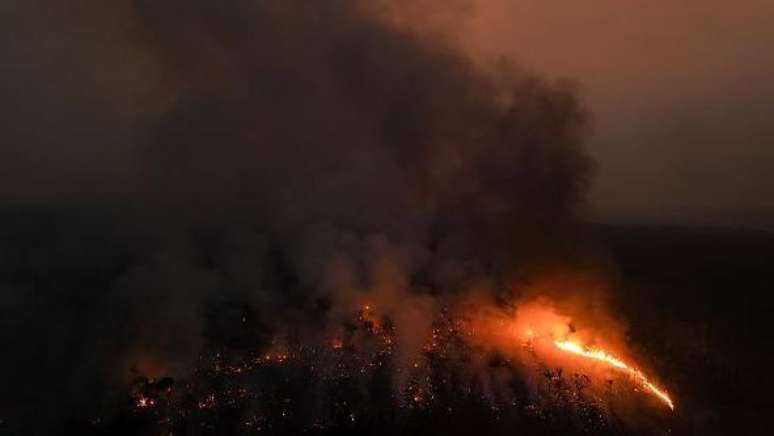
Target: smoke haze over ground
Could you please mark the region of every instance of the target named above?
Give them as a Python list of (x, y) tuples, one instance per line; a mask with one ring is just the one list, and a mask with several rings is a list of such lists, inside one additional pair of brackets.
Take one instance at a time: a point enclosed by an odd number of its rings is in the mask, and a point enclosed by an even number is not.
[[(628, 325), (612, 308), (626, 298), (611, 292), (620, 279), (585, 225), (593, 170), (600, 171), (603, 184), (593, 192), (594, 217), (619, 218), (663, 204), (666, 210), (646, 221), (694, 220), (712, 199), (723, 212), (709, 221), (724, 220), (737, 187), (709, 197), (669, 175), (657, 187), (645, 181), (655, 166), (675, 163), (666, 141), (638, 171), (612, 142), (635, 151), (681, 132), (664, 128), (662, 101), (641, 106), (637, 96), (669, 100), (670, 91), (642, 86), (625, 103), (636, 111), (618, 110), (624, 79), (602, 92), (596, 85), (617, 74), (587, 80), (600, 64), (578, 54), (577, 71), (556, 63), (566, 52), (556, 47), (580, 30), (559, 22), (537, 43), (530, 27), (517, 24), (544, 16), (538, 4), (457, 0), (448, 2), (339, 0), (213, 1), (78, 0), (55, 6), (42, 1), (7, 2), (0, 7), (0, 50), (5, 78), (0, 83), (0, 116), (0, 346), (9, 351), (0, 363), (1, 385), (14, 394), (0, 396), (0, 429), (22, 434), (50, 434), (86, 424), (106, 432), (137, 404), (126, 405), (127, 392), (167, 389), (167, 376), (177, 381), (174, 392), (210, 388), (226, 368), (266, 391), (288, 379), (301, 410), (321, 411), (331, 393), (321, 386), (343, 373), (367, 374), (367, 382), (348, 386), (377, 412), (350, 411), (332, 421), (384, 411), (384, 397), (402, 406), (422, 402), (440, 372), (450, 387), (448, 414), (464, 392), (475, 398), (475, 416), (503, 417), (502, 403), (525, 408), (530, 418), (513, 415), (499, 427), (590, 429), (616, 434), (619, 417), (649, 434), (669, 427), (662, 415), (638, 417), (630, 389), (622, 388), (623, 412), (605, 421), (610, 404), (578, 407), (581, 389), (596, 398), (613, 384), (587, 382), (576, 373), (570, 387), (529, 347), (511, 352), (497, 326), (514, 320), (520, 330), (532, 316), (560, 324), (559, 335), (575, 335), (659, 369), (670, 365), (629, 348)], [(751, 90), (725, 97), (746, 108), (717, 128), (731, 136), (740, 128), (765, 159), (765, 131)], [(769, 219), (765, 183), (758, 183), (767, 161), (760, 158), (761, 171), (745, 174), (737, 186), (755, 194), (732, 222), (755, 226)], [(694, 110), (706, 96), (697, 84), (696, 97), (676, 106), (686, 113), (688, 134), (715, 118), (717, 106)], [(288, 369), (234, 367), (264, 353), (268, 362)], [(707, 133), (720, 155), (727, 136)], [(589, 11), (566, 6), (563, 21)], [(637, 202), (660, 189), (661, 200)], [(546, 397), (564, 406), (539, 408)], [(318, 422), (296, 421), (319, 433)], [(583, 146), (590, 139), (597, 166)], [(379, 370), (362, 363), (376, 355)], [(739, 160), (723, 170), (737, 174)], [(246, 414), (225, 417), (239, 423)]]
[[(768, 49), (774, 41), (774, 8), (768, 0), (712, 1), (696, 4), (668, 3), (656, 5), (642, 0), (596, 2), (593, 7), (570, 1), (557, 2), (488, 0), (360, 2), (369, 10), (420, 33), (441, 35), (446, 43), (458, 44), (481, 65), (506, 55), (524, 66), (554, 77), (569, 77), (579, 83), (594, 119), (589, 151), (599, 165), (591, 196), (595, 219), (663, 223), (771, 227), (772, 217), (768, 176), (774, 160), (769, 144), (772, 91), (768, 78), (774, 71), (774, 59)], [(0, 43), (7, 60), (3, 84), (4, 118), (8, 119), (3, 161), (16, 163), (2, 172), (4, 197), (19, 195), (11, 182), (23, 176), (26, 185), (50, 196), (77, 189), (62, 184), (62, 179), (92, 186), (94, 182), (126, 171), (134, 139), (126, 138), (149, 111), (164, 111), (178, 93), (159, 63), (156, 43), (138, 39), (143, 24), (131, 2), (121, 1), (109, 5), (81, 0), (64, 6), (35, 2), (7, 2), (0, 11), (5, 36)], [(225, 58), (210, 52), (209, 66), (195, 73), (201, 78), (220, 67)], [(67, 148), (55, 146), (54, 138), (66, 138), (79, 135)], [(39, 169), (58, 167), (60, 177)], [(30, 136), (30, 118), (39, 123)], [(89, 142), (108, 145), (88, 147)], [(18, 143), (29, 144), (20, 152)]]

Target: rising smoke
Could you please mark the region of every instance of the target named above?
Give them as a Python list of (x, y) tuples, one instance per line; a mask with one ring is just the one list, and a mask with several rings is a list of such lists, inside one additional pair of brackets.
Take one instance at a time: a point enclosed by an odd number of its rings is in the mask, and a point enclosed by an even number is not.
[[(395, 325), (396, 367), (408, 367), (420, 353), (433, 322), (447, 302), (484, 289), (492, 301), (519, 296), (514, 280), (529, 282), (532, 271), (578, 260), (578, 219), (591, 165), (581, 146), (588, 122), (572, 85), (550, 82), (504, 63), (485, 70), (467, 58), (443, 32), (421, 32), (396, 20), (395, 15), (362, 1), (133, 1), (111, 11), (89, 2), (49, 11), (43, 23), (61, 26), (28, 44), (36, 61), (50, 56), (52, 34), (70, 35), (64, 46), (73, 56), (28, 67), (37, 77), (20, 70), (14, 80), (27, 86), (46, 83), (29, 96), (5, 85), (4, 113), (16, 104), (15, 127), (4, 135), (3, 184), (2, 315), (5, 333), (0, 337), (13, 351), (0, 365), (16, 398), (0, 398), (2, 409), (17, 421), (40, 412), (54, 421), (138, 377), (186, 376), (204, 349), (215, 345), (238, 351), (267, 347), (277, 338), (324, 342), (367, 303)], [(23, 218), (33, 208), (40, 218), (32, 223)], [(66, 27), (69, 22), (84, 23), (83, 32)], [(48, 392), (43, 401), (34, 392)]]

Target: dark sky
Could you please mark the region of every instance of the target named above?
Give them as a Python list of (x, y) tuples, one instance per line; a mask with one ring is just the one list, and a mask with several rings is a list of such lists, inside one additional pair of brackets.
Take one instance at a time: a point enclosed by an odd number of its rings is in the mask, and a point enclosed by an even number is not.
[[(774, 227), (774, 191), (771, 174), (774, 169), (774, 126), (769, 119), (774, 110), (774, 54), (774, 4), (767, 0), (682, 2), (633, 0), (601, 0), (591, 6), (574, 1), (492, 0), (442, 2), (427, 0), (420, 2), (390, 2), (420, 30), (440, 28), (466, 45), (470, 54), (484, 62), (505, 54), (527, 69), (554, 77), (567, 77), (577, 83), (592, 115), (593, 136), (587, 145), (597, 165), (589, 203), (595, 220)], [(109, 7), (95, 1), (83, 0), (56, 7), (40, 2), (5, 2), (0, 8), (4, 37), (0, 39), (4, 77), (0, 90), (4, 125), (0, 197), (26, 201), (38, 196), (66, 199), (85, 184), (109, 198), (122, 188), (120, 180), (131, 171), (131, 152), (142, 123), (167, 110), (177, 91), (171, 90), (149, 41), (137, 40), (137, 19), (131, 2), (113, 2)]]

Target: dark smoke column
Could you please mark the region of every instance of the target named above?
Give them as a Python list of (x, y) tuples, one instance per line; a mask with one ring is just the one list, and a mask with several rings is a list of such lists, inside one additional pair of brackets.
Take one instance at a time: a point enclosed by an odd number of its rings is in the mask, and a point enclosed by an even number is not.
[[(571, 243), (591, 164), (581, 148), (586, 116), (573, 90), (503, 65), (483, 72), (450, 43), (396, 27), (359, 1), (246, 0), (229, 2), (137, 0), (121, 4), (124, 16), (96, 7), (80, 21), (125, 24), (130, 51), (116, 66), (139, 64), (152, 71), (152, 94), (140, 96), (122, 154), (104, 153), (100, 135), (79, 135), (77, 154), (95, 160), (82, 170), (78, 161), (52, 159), (45, 176), (58, 184), (31, 184), (21, 175), (5, 184), (22, 186), (11, 202), (84, 213), (110, 224), (84, 226), (99, 235), (60, 245), (54, 236), (41, 243), (42, 260), (4, 264), (16, 282), (4, 287), (12, 297), (3, 315), (12, 326), (33, 324), (15, 308), (34, 302), (42, 328), (26, 328), (25, 349), (44, 349), (47, 342), (67, 345), (32, 374), (41, 379), (34, 386), (67, 386), (44, 401), (52, 422), (101, 402), (134, 377), (187, 377), (200, 355), (222, 349), (259, 350), (278, 336), (324, 340), (327, 330), (338, 327), (368, 299), (395, 322), (400, 357), (416, 354), (445, 294), (466, 291), (470, 283), (502, 276), (523, 265), (559, 257)], [(46, 110), (46, 117), (68, 127), (74, 113), (98, 115), (94, 106)], [(14, 404), (11, 417), (33, 417), (41, 402), (34, 396)], [(83, 240), (101, 241), (81, 265), (71, 254), (88, 246)], [(9, 366), (20, 368), (28, 355), (11, 353)], [(76, 145), (67, 143), (38, 150), (42, 155)], [(98, 184), (67, 177), (75, 172)], [(66, 224), (62, 234), (81, 235)], [(241, 331), (243, 313), (251, 335)], [(65, 253), (51, 261), (47, 253)]]

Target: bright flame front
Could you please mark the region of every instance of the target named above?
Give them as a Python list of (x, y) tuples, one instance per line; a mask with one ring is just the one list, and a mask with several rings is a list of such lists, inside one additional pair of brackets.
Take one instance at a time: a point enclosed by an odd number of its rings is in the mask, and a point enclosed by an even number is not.
[(666, 392), (660, 389), (650, 382), (641, 371), (631, 367), (618, 358), (602, 350), (590, 350), (585, 348), (576, 342), (568, 341), (554, 341), (555, 346), (560, 350), (599, 361), (623, 371), (663, 401), (673, 410), (675, 409), (673, 402)]

